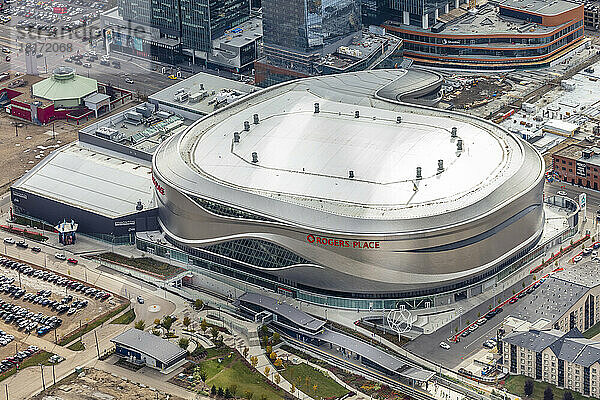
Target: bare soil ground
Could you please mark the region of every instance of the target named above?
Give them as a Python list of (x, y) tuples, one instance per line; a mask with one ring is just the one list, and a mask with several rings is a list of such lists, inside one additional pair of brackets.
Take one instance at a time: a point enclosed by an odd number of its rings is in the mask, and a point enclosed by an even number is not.
[[(113, 400), (125, 400), (156, 399), (163, 400), (167, 399), (166, 394), (157, 392), (147, 387), (141, 387), (136, 384), (114, 376), (108, 373), (94, 369), (85, 369), (81, 375), (68, 378), (42, 393), (32, 398), (32, 400), (73, 400), (90, 399)], [(169, 395), (168, 399), (175, 400), (183, 400), (181, 397)]]

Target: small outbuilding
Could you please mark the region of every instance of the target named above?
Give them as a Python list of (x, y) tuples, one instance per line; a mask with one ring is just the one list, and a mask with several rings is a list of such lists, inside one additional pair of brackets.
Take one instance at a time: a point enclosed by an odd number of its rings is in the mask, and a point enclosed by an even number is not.
[(185, 359), (187, 352), (178, 346), (166, 340), (147, 332), (132, 328), (110, 340), (115, 344), (115, 353), (121, 356), (126, 357), (133, 362), (138, 363), (161, 370), (165, 370)]

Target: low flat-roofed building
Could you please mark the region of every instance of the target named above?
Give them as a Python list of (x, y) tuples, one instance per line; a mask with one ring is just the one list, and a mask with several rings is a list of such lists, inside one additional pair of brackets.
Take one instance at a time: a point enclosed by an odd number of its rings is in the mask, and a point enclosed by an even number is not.
[(561, 388), (572, 390), (587, 396), (598, 397), (600, 393), (600, 342), (592, 340), (585, 339), (577, 329), (573, 329), (567, 332), (553, 329), (540, 330), (535, 328), (523, 331), (515, 331), (506, 335), (502, 340), (503, 345), (502, 354), (504, 366), (513, 374), (523, 375), (539, 381), (550, 383)]
[(162, 109), (176, 113), (190, 119), (197, 119), (210, 113), (217, 109), (260, 89), (245, 83), (201, 72), (178, 82), (148, 97), (148, 101)]
[(133, 328), (132, 328), (111, 339), (111, 342), (115, 344), (115, 350), (116, 354), (126, 357), (132, 361), (138, 363), (142, 363), (148, 366), (161, 370), (167, 370), (185, 359), (187, 352), (176, 345), (153, 334)]
[(11, 188), (11, 199), (14, 206), (15, 214), (45, 222), (52, 226), (64, 220), (72, 220), (79, 224), (78, 232), (117, 243), (133, 243), (135, 232), (157, 229), (157, 211), (153, 193), (154, 187), (151, 178), (151, 168), (130, 157), (81, 142), (74, 142), (55, 150), (19, 179)]
[(600, 148), (593, 146), (586, 146), (575, 143), (568, 146), (552, 154), (552, 165), (553, 169), (559, 176), (562, 181), (568, 182), (597, 190), (600, 186)]

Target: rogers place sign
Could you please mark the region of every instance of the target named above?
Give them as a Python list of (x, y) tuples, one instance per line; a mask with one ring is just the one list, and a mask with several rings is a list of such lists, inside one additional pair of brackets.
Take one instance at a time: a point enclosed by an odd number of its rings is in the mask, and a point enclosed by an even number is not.
[(165, 194), (165, 190), (164, 189), (158, 182), (152, 174), (152, 181), (157, 191), (163, 195)]
[(316, 244), (333, 247), (351, 248), (364, 249), (376, 249), (380, 248), (380, 241), (366, 241), (358, 240), (358, 241), (338, 239), (318, 236), (312, 234), (308, 234), (306, 238), (307, 242), (312, 244)]

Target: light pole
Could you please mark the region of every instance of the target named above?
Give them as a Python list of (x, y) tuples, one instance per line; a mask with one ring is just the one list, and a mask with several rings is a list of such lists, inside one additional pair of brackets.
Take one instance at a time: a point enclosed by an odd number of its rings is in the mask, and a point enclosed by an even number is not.
[(46, 390), (44, 376), (43, 371), (43, 367), (41, 363), (39, 364), (41, 371), (41, 376), (43, 387), (44, 392)]

